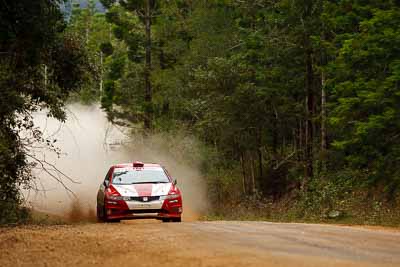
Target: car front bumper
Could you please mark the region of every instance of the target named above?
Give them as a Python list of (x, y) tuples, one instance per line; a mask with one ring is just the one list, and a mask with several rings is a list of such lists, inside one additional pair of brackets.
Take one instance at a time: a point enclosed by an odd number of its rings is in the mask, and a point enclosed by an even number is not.
[(182, 201), (180, 197), (179, 199), (165, 200), (160, 200), (148, 202), (130, 201), (106, 201), (105, 205), (105, 209), (106, 215), (108, 219), (125, 219), (154, 218), (158, 219), (171, 218), (180, 218), (183, 211), (182, 206)]

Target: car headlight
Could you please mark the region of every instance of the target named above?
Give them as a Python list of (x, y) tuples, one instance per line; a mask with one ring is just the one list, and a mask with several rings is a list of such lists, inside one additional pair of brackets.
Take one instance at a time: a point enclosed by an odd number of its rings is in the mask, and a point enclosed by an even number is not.
[(160, 196), (160, 200), (164, 200), (171, 199), (179, 198), (181, 196), (178, 194), (172, 194), (168, 195)]
[(125, 196), (121, 196), (112, 195), (108, 196), (108, 199), (111, 200), (116, 200), (114, 201), (122, 200), (126, 201), (130, 200), (130, 197)]

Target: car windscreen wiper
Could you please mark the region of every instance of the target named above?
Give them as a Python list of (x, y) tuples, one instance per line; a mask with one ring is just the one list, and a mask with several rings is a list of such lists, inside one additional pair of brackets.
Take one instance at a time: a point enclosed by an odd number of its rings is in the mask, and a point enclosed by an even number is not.
[(170, 183), (166, 181), (148, 181), (146, 182), (139, 182), (129, 183), (132, 184), (152, 184), (156, 183), (154, 184), (163, 183)]
[(118, 172), (113, 174), (113, 177), (116, 178), (117, 177), (125, 174), (129, 172), (127, 171), (121, 171), (123, 172)]

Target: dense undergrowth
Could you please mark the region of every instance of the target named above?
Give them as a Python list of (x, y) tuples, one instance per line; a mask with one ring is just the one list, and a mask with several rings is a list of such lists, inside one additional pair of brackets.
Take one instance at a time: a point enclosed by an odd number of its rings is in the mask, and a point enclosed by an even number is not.
[(244, 195), (243, 190), (243, 179), (240, 167), (236, 162), (227, 162), (221, 163), (221, 157), (214, 148), (206, 145), (193, 137), (193, 133), (177, 126), (174, 131), (159, 133), (150, 138), (155, 146), (169, 153), (174, 160), (185, 164), (200, 171), (202, 175), (200, 182), (207, 186), (208, 209), (202, 216), (202, 220), (263, 220), (279, 222), (337, 223), (346, 224), (396, 226), (400, 226), (400, 196), (398, 192), (390, 193), (381, 185), (373, 183), (364, 171), (344, 170), (323, 174), (310, 180), (305, 188), (294, 187), (303, 177), (292, 177), (289, 173), (285, 180), (287, 187), (284, 194), (273, 196), (257, 191)]
[(331, 195), (323, 188), (319, 185), (320, 192), (315, 191), (316, 188), (307, 192), (293, 192), (291, 195), (277, 201), (266, 198), (256, 197), (250, 197), (231, 203), (223, 203), (212, 209), (209, 214), (203, 217), (204, 220), (261, 220), (282, 222), (330, 223), (360, 225), (400, 226), (399, 196), (395, 199), (390, 201), (384, 200), (365, 191), (357, 191), (349, 192), (340, 196), (335, 194)]
[[(244, 196), (241, 191), (240, 176), (231, 172), (208, 177), (208, 182), (214, 185), (210, 187), (208, 193), (212, 204), (208, 214), (202, 218), (208, 220), (263, 220), (281, 222), (335, 223), (345, 224), (368, 225), (400, 226), (400, 194), (396, 192), (392, 194), (385, 193), (383, 186), (375, 185), (371, 186), (366, 181), (360, 182), (361, 177), (352, 171), (343, 171), (339, 173), (332, 173), (328, 176), (315, 177), (306, 188), (295, 188), (278, 198), (267, 196), (257, 192), (249, 196)], [(214, 180), (225, 180), (226, 184), (220, 183), (221, 186), (216, 189)], [(229, 192), (235, 188), (236, 190)]]

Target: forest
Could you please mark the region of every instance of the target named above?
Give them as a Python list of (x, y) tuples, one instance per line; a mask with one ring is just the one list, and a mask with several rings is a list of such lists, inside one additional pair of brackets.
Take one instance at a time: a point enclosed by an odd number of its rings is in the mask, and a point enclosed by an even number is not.
[(54, 118), (65, 120), (64, 105), (69, 102), (99, 103), (111, 122), (146, 136), (159, 132), (168, 136), (184, 135), (196, 138), (201, 144), (201, 170), (208, 187), (208, 196), (211, 206), (207, 218), (262, 219), (285, 221), (338, 221), (374, 224), (400, 224), (400, 83), (400, 2), (393, 0), (122, 0), (90, 0), (82, 7), (79, 1), (35, 0), (2, 1), (0, 12), (0, 167), (0, 223), (21, 220), (24, 216), (20, 188), (31, 183), (30, 145), (33, 138), (54, 150), (53, 140), (44, 140), (32, 123), (32, 112), (46, 106)]

